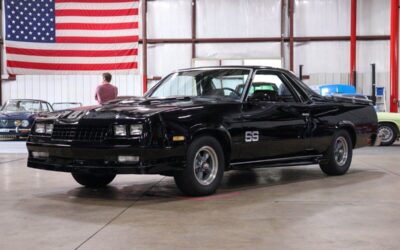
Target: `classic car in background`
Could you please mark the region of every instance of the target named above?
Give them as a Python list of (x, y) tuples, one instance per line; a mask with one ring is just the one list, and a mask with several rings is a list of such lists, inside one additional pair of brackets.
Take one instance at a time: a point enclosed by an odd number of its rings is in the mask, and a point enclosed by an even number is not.
[(82, 107), (82, 103), (76, 102), (56, 102), (58, 103), (53, 103), (52, 106), (54, 110), (54, 111), (58, 111), (63, 110), (77, 108)]
[(213, 194), (219, 186), (225, 171), (247, 169), (251, 167), (289, 165), (319, 164), (322, 171), (328, 175), (344, 175), (351, 165), (353, 149), (377, 143), (377, 116), (371, 101), (339, 97), (324, 97), (314, 92), (289, 71), (265, 67), (237, 66), (188, 69), (171, 74), (162, 80), (143, 97), (126, 99), (84, 110), (71, 110), (37, 119), (27, 142), (29, 152), (28, 167), (57, 171), (69, 172), (78, 183), (88, 187), (103, 187), (111, 183), (117, 174), (160, 174), (174, 177), (177, 185), (185, 194), (196, 196)]
[(378, 132), (381, 137), (382, 141), (381, 144), (383, 146), (389, 146), (393, 144), (400, 136), (400, 114), (398, 113), (397, 113), (378, 112), (378, 120), (379, 124), (378, 128)]
[[(400, 138), (400, 113), (377, 112), (378, 120), (378, 133), (381, 138), (381, 146), (391, 146), (394, 142)], [(372, 98), (368, 96), (361, 94), (357, 93), (355, 87), (353, 86), (342, 84), (334, 84), (332, 85), (328, 85), (314, 86), (313, 90), (320, 94), (324, 96), (341, 96), (350, 98), (357, 99), (371, 100)]]
[(52, 112), (53, 110), (52, 106), (48, 102), (40, 100), (24, 99), (13, 99), (6, 102), (2, 107), (0, 111), (0, 140), (11, 140), (27, 138), (35, 118), (45, 113)]

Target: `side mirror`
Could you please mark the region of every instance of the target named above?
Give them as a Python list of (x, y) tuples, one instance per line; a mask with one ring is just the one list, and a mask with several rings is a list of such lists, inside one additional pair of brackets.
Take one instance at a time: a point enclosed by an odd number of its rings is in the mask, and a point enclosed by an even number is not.
[(277, 102), (278, 100), (278, 95), (276, 91), (268, 90), (258, 90), (254, 92), (253, 95), (248, 97), (248, 101), (251, 102)]

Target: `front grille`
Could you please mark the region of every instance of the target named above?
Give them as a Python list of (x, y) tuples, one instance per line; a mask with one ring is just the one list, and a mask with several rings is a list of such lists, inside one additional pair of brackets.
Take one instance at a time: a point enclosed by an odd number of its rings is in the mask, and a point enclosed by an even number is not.
[(93, 126), (71, 125), (55, 125), (53, 130), (52, 139), (57, 140), (79, 141), (90, 142), (102, 142), (107, 135), (109, 131), (109, 127), (103, 126)]
[(14, 122), (15, 124), (15, 120), (8, 120), (8, 119), (6, 120), (0, 119), (0, 127), (15, 127)]
[(13, 140), (17, 139), (17, 136), (15, 135), (0, 135), (0, 141), (3, 140)]

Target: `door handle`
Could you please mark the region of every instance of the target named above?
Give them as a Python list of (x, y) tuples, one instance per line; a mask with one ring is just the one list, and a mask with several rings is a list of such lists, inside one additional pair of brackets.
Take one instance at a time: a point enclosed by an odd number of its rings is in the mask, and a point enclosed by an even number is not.
[(310, 113), (302, 113), (302, 116), (305, 117), (310, 117)]

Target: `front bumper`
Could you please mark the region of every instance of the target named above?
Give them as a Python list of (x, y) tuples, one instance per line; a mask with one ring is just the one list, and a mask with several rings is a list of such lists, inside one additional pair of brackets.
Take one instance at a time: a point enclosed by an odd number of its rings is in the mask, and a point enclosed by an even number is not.
[(0, 128), (0, 140), (10, 140), (23, 139), (27, 139), (29, 134), (30, 130), (29, 128), (24, 129), (16, 128)]
[[(29, 150), (28, 167), (32, 168), (56, 171), (67, 172), (102, 173), (129, 174), (159, 174), (165, 172), (183, 170), (185, 150), (184, 145), (180, 145), (172, 148), (149, 148), (135, 147), (127, 145), (115, 145), (111, 147), (107, 146), (80, 147), (68, 145), (36, 143), (27, 142), (28, 152)], [(118, 156), (139, 156), (139, 161), (135, 163), (122, 163), (118, 161)], [(34, 157), (33, 152), (39, 152), (48, 154), (48, 156), (40, 158)]]

